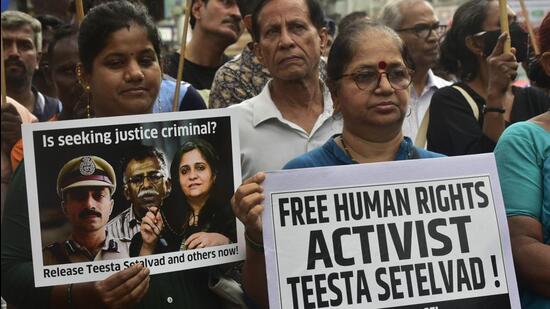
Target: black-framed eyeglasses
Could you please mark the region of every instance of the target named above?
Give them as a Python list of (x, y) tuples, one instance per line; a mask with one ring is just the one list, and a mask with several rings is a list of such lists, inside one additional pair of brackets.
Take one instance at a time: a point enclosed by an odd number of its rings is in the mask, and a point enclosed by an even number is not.
[(440, 25), (439, 21), (432, 24), (421, 23), (417, 24), (413, 27), (409, 28), (398, 29), (395, 31), (399, 32), (408, 31), (413, 31), (418, 38), (422, 39), (426, 39), (430, 37), (432, 33), (433, 32), (434, 32), (439, 36), (440, 36), (445, 33), (447, 26), (445, 25)]
[(379, 87), (381, 77), (384, 73), (391, 86), (394, 90), (403, 90), (408, 88), (412, 81), (412, 77), (413, 71), (403, 66), (391, 68), (385, 71), (380, 72), (377, 70), (364, 70), (353, 73), (341, 75), (339, 79), (350, 76), (360, 90), (373, 91)]
[(156, 172), (151, 172), (147, 174), (141, 174), (132, 176), (127, 179), (127, 182), (133, 185), (139, 185), (144, 183), (146, 177), (148, 181), (152, 183), (159, 183), (165, 176), (162, 172), (158, 171), (154, 171)]

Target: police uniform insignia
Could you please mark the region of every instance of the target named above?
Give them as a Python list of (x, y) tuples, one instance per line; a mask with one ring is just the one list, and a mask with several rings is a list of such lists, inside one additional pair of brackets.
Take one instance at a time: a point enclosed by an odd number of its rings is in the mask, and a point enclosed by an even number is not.
[(81, 175), (86, 176), (93, 175), (96, 169), (95, 163), (94, 163), (92, 158), (89, 156), (85, 156), (81, 158), (80, 166), (79, 170)]

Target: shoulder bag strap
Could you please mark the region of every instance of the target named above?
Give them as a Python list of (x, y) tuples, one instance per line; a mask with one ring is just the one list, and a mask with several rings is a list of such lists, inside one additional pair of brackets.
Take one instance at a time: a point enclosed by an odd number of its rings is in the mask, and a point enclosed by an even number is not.
[(427, 147), (427, 132), (429, 121), (429, 116), (430, 108), (428, 108), (428, 109), (425, 113), (420, 126), (417, 132), (417, 134), (414, 142), (415, 146), (426, 149)]
[(479, 121), (479, 109), (477, 105), (471, 96), (462, 88), (456, 85), (453, 85), (455, 86), (451, 86), (460, 92), (466, 100), (470, 106), (475, 117), (476, 121)]

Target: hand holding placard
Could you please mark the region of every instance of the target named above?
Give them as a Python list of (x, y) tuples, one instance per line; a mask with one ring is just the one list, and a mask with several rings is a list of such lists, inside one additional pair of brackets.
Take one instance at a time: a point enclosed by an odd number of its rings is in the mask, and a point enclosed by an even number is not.
[(264, 173), (260, 172), (249, 178), (242, 183), (237, 190), (231, 200), (232, 208), (236, 216), (245, 226), (247, 235), (254, 241), (258, 243), (262, 243), (262, 224), (261, 217), (264, 207), (261, 203), (263, 202), (265, 198), (261, 184), (265, 179), (266, 175)]

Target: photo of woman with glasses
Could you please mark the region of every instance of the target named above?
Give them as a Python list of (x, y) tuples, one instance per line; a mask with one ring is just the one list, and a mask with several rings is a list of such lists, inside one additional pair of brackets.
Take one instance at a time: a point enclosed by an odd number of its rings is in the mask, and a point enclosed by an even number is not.
[(152, 207), (142, 220), (140, 233), (133, 238), (130, 250), (132, 256), (143, 255), (209, 247), (229, 244), (236, 241), (236, 232), (235, 219), (230, 207), (230, 196), (221, 193), (218, 180), (219, 158), (213, 146), (208, 142), (199, 138), (191, 138), (184, 143), (176, 153), (173, 158), (170, 170), (172, 185), (172, 190), (161, 209)]

